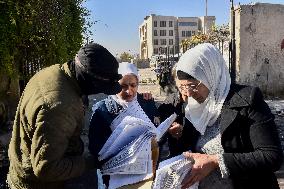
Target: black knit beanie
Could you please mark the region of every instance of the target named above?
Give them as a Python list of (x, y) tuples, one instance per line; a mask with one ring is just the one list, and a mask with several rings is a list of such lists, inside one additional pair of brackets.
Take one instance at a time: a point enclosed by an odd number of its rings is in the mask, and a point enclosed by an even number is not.
[(121, 76), (118, 72), (118, 63), (114, 56), (110, 53), (107, 49), (100, 45), (95, 43), (90, 43), (81, 48), (78, 52), (77, 57), (79, 61), (75, 61), (75, 75), (84, 95), (97, 94), (95, 93), (115, 94), (120, 92), (121, 88), (118, 82)]

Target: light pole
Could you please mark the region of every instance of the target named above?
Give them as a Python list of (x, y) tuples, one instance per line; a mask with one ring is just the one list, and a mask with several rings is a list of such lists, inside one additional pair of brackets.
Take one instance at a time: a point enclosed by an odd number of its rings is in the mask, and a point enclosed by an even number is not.
[(205, 15), (206, 15), (207, 18), (207, 3), (208, 0), (206, 0), (205, 4), (206, 2), (205, 6), (206, 10), (205, 9), (206, 13)]
[(166, 51), (166, 64), (168, 67), (169, 63), (169, 50), (168, 46), (165, 46), (165, 51), (166, 49), (165, 53)]
[(208, 11), (207, 13), (208, 8), (207, 10), (208, 6), (207, 8), (208, 3), (207, 5), (208, 1), (209, 0), (205, 0), (205, 14), (203, 26), (203, 34), (207, 33), (206, 32), (205, 26), (206, 26), (207, 19), (207, 15)]

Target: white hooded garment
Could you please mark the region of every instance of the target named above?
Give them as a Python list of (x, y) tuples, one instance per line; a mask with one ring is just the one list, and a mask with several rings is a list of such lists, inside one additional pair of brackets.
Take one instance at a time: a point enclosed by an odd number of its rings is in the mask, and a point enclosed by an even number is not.
[(180, 70), (188, 74), (198, 80), (202, 82), (209, 90), (209, 94), (205, 101), (201, 105), (195, 100), (191, 97), (189, 97), (185, 110), (185, 116), (193, 125), (196, 129), (198, 131), (203, 135), (205, 131), (207, 126), (213, 125), (219, 116), (224, 102), (229, 92), (230, 88), (231, 80), (228, 68), (223, 57), (217, 48), (211, 44), (207, 43), (197, 45), (197, 46), (185, 52), (180, 58), (176, 66), (176, 71)]
[[(122, 76), (129, 75), (135, 75), (139, 81), (139, 79), (138, 70), (135, 64), (127, 62), (123, 62), (119, 63), (118, 73), (122, 75)], [(137, 102), (137, 93), (136, 95), (132, 101), (131, 102), (127, 102), (119, 97), (120, 96), (115, 95), (111, 95), (111, 96), (113, 99), (114, 100), (125, 109), (126, 108), (131, 104), (129, 103), (135, 103), (136, 100)]]

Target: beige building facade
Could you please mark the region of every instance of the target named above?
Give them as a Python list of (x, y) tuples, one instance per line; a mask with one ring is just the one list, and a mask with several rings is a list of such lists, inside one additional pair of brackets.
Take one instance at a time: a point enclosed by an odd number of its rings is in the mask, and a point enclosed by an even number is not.
[[(207, 28), (211, 28), (215, 23), (215, 16), (209, 16), (204, 19), (204, 17), (186, 17), (164, 16), (152, 14), (149, 16), (145, 16), (143, 23), (139, 27), (140, 51), (140, 59), (150, 59), (154, 55), (162, 55), (167, 53), (171, 54), (175, 54), (179, 53), (179, 43), (184, 39), (189, 38), (193, 35), (197, 34), (199, 30), (200, 31), (208, 32)], [(207, 27), (204, 29), (205, 25)], [(209, 23), (203, 23), (208, 22)]]

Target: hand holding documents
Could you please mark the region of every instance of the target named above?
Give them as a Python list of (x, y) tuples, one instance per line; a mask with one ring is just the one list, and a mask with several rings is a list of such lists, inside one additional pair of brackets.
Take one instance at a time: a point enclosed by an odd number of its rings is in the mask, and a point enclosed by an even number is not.
[[(156, 173), (156, 177), (154, 182), (153, 189), (179, 189), (181, 188), (181, 184), (186, 175), (191, 169), (192, 165), (192, 161), (184, 156), (180, 155), (161, 162)], [(197, 183), (192, 186), (187, 189), (198, 189), (198, 183)]]
[(154, 138), (158, 141), (163, 135), (174, 121), (176, 118), (176, 114), (174, 114), (167, 119), (156, 128), (154, 125), (146, 115), (138, 103), (133, 103), (116, 117), (111, 124), (112, 133), (99, 153), (99, 160), (107, 159), (108, 161), (101, 167), (102, 174), (111, 175), (110, 178), (109, 188), (116, 188), (124, 185), (136, 183), (140, 181), (148, 179), (153, 176), (152, 154), (151, 147), (152, 138)]

